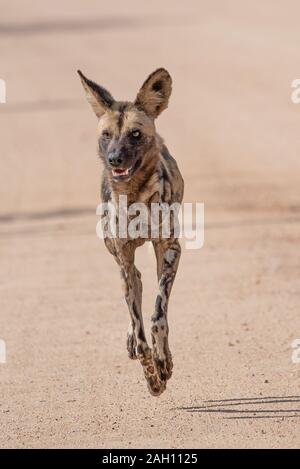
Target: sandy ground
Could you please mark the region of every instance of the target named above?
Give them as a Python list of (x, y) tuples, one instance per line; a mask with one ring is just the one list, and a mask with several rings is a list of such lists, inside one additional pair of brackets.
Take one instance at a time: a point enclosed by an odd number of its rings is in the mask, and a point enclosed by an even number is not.
[[(293, 364), (291, 342), (300, 336), (300, 277), (299, 248), (300, 237), (299, 148), (300, 105), (291, 104), (291, 81), (299, 76), (299, 3), (295, 1), (223, 1), (159, 1), (143, 2), (59, 1), (43, 2), (2, 0), (0, 6), (0, 77), (7, 82), (7, 104), (0, 104), (0, 257), (0, 338), (6, 341), (8, 363), (0, 365), (0, 447), (298, 447), (300, 442), (300, 364)], [(113, 260), (95, 234), (95, 209), (99, 201), (100, 164), (96, 157), (95, 120), (85, 101), (75, 70), (80, 67), (86, 74), (108, 87), (117, 98), (133, 98), (144, 78), (158, 66), (166, 66), (174, 77), (174, 90), (169, 109), (158, 120), (158, 128), (179, 164), (186, 182), (185, 201), (205, 202), (205, 245), (200, 251), (184, 251), (170, 306), (170, 341), (175, 363), (174, 374), (164, 395), (154, 399), (147, 392), (140, 365), (127, 359), (125, 340), (129, 317), (123, 302), (118, 271)], [(144, 313), (148, 330), (155, 297), (155, 267), (152, 253), (145, 247), (137, 254), (144, 281)]]

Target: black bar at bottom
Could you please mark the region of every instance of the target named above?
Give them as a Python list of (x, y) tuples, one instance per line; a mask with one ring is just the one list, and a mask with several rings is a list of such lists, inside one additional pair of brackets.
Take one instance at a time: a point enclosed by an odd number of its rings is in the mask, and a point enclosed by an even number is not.
[(289, 451), (271, 450), (221, 450), (175, 449), (71, 449), (6, 449), (0, 450), (0, 464), (5, 461), (13, 463), (14, 462), (31, 463), (45, 463), (50, 464), (61, 463), (67, 467), (71, 464), (82, 465), (84, 467), (105, 467), (109, 464), (120, 465), (126, 467), (139, 467), (146, 464), (151, 465), (156, 465), (167, 464), (172, 465), (176, 464), (193, 465), (201, 463), (226, 462), (241, 464), (245, 462), (245, 458), (247, 458), (247, 462), (267, 460), (269, 462), (273, 460), (277, 462), (282, 458), (286, 464), (288, 455), (294, 458), (296, 450)]

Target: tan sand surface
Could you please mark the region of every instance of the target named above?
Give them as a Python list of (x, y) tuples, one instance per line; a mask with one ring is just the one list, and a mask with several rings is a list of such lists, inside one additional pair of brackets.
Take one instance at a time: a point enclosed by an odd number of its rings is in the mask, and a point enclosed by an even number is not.
[[(300, 447), (300, 363), (292, 363), (292, 341), (300, 337), (300, 131), (300, 105), (291, 103), (291, 81), (299, 77), (300, 9), (299, 1), (159, 1), (143, 2), (135, 0), (110, 2), (69, 0), (35, 1), (0, 0), (0, 78), (7, 80), (7, 104), (0, 104), (0, 336), (6, 342), (7, 362), (0, 365), (0, 447)], [(161, 65), (173, 75), (174, 85), (169, 109), (156, 122), (185, 178), (185, 202), (205, 202), (205, 245), (200, 251), (184, 250), (170, 305), (170, 343), (174, 358), (174, 373), (165, 393), (159, 399), (149, 396), (139, 363), (128, 360), (125, 344), (129, 316), (123, 301), (118, 269), (95, 232), (101, 166), (96, 154), (95, 119), (86, 102), (76, 72), (77, 67), (108, 88), (117, 99), (133, 99), (146, 75)], [(142, 247), (136, 260), (144, 278), (144, 314), (148, 331), (155, 298), (155, 263), (149, 247)]]

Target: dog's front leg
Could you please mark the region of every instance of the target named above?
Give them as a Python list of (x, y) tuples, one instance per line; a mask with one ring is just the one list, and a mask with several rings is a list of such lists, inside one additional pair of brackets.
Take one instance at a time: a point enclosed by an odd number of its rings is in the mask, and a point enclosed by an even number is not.
[(127, 335), (127, 347), (129, 358), (134, 359), (138, 358), (138, 353), (140, 354), (147, 350), (148, 346), (145, 336), (142, 314), (142, 286), (141, 275), (138, 269), (133, 265), (126, 265), (121, 266), (121, 277), (126, 301), (130, 314), (130, 319), (131, 319)]
[(156, 299), (155, 311), (152, 317), (152, 326), (151, 331), (153, 347), (153, 355), (156, 368), (161, 380), (165, 381), (171, 377), (173, 365), (168, 343), (168, 334), (169, 330), (167, 317), (168, 307), (168, 303), (173, 283), (176, 275), (181, 253), (181, 248), (177, 239), (171, 240), (163, 240), (153, 243), (157, 261), (157, 268), (159, 292)]
[(125, 297), (131, 317), (131, 329), (128, 336), (127, 347), (130, 357), (134, 353), (139, 360), (143, 367), (144, 374), (148, 384), (149, 391), (154, 395), (159, 395), (165, 390), (165, 383), (160, 380), (153, 361), (152, 352), (147, 343), (144, 330), (142, 311), (142, 288), (141, 275), (134, 263), (134, 254), (128, 246), (119, 253), (119, 263), (121, 270), (121, 275), (123, 283)]

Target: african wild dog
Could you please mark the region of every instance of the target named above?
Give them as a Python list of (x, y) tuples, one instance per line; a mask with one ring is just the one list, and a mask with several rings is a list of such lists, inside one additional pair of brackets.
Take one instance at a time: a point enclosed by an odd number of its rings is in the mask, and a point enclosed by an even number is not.
[[(154, 121), (163, 110), (167, 108), (172, 86), (171, 77), (165, 69), (161, 68), (151, 74), (144, 83), (133, 103), (116, 101), (107, 90), (86, 78), (81, 71), (78, 71), (89, 102), (99, 120), (97, 131), (100, 157), (104, 164), (102, 184), (102, 201), (118, 204), (119, 195), (127, 195), (128, 206), (136, 202), (145, 202), (149, 211), (153, 202), (171, 204), (175, 202), (181, 203), (183, 195), (183, 180), (176, 163), (156, 131)], [(142, 365), (150, 393), (156, 396), (161, 394), (166, 389), (166, 381), (171, 377), (173, 364), (168, 344), (168, 328), (167, 315), (168, 301), (178, 266), (181, 250), (179, 242), (175, 237), (173, 223), (170, 237), (166, 239), (161, 236), (154, 239), (149, 235), (148, 239), (141, 238), (105, 238), (106, 246), (119, 265), (127, 304), (129, 309), (131, 321), (127, 338), (127, 346), (129, 357), (133, 359), (138, 358)], [(135, 249), (143, 244), (146, 240), (152, 240), (157, 262), (158, 289), (151, 331), (153, 350), (148, 346), (145, 335), (142, 314), (142, 288), (141, 275), (134, 263)]]

